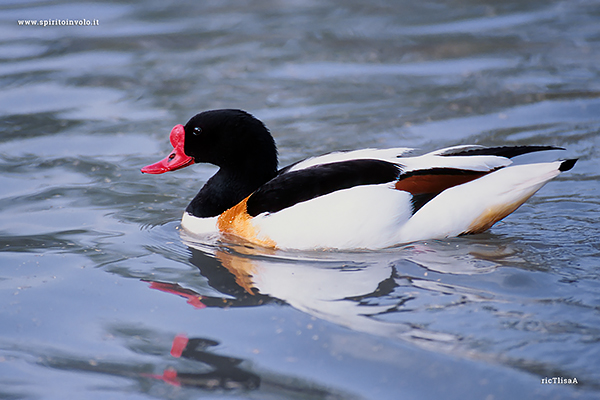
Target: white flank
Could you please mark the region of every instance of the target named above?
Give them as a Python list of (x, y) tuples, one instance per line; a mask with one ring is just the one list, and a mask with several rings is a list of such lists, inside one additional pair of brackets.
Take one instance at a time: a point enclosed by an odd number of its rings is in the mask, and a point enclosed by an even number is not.
[(405, 172), (417, 170), (425, 170), (435, 168), (448, 168), (463, 169), (477, 171), (487, 171), (501, 167), (505, 167), (513, 163), (511, 160), (505, 157), (491, 155), (469, 156), (445, 156), (441, 155), (453, 150), (465, 150), (480, 147), (478, 146), (467, 145), (465, 146), (456, 146), (438, 150), (419, 156), (402, 158), (399, 162), (405, 167), (403, 169)]
[(453, 146), (433, 151), (428, 154), (435, 155), (442, 155), (457, 151), (458, 150), (464, 151), (484, 148), (484, 146), (478, 145), (455, 145), (457, 146)]
[(380, 248), (393, 245), (398, 227), (403, 225), (411, 215), (411, 194), (393, 189), (394, 184), (387, 184), (358, 186), (334, 192), (293, 206), (272, 214), (267, 213), (256, 216), (252, 221), (258, 232), (258, 239), (269, 238), (275, 241), (279, 248), (301, 249), (328, 248), (348, 249), (355, 248)]
[(386, 161), (395, 163), (399, 163), (399, 158), (404, 154), (413, 150), (409, 148), (390, 148), (388, 149), (365, 149), (343, 152), (335, 152), (315, 157), (309, 158), (298, 163), (291, 168), (290, 172), (300, 170), (318, 165), (361, 159), (373, 159)]

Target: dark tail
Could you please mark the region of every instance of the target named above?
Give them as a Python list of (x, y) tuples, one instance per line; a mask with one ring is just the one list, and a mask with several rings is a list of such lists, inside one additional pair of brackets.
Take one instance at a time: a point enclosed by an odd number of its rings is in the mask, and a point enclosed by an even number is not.
[(564, 172), (569, 170), (573, 168), (573, 167), (578, 160), (579, 159), (567, 159), (569, 160), (564, 160), (561, 164), (559, 168), (559, 171)]

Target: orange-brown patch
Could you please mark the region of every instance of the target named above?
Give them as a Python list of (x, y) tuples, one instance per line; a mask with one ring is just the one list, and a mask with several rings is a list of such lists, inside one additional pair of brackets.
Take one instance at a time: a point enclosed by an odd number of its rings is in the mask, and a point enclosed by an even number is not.
[(401, 179), (395, 183), (395, 187), (396, 189), (409, 192), (414, 195), (429, 193), (439, 193), (449, 188), (474, 180), (483, 176), (488, 173), (487, 170), (486, 172), (467, 174), (434, 174), (414, 175)]
[(238, 204), (222, 213), (218, 219), (217, 226), (221, 233), (235, 235), (255, 244), (267, 247), (276, 247), (276, 243), (269, 238), (265, 237), (259, 238), (256, 229), (252, 223), (252, 218), (247, 211), (247, 197)]
[(467, 230), (462, 234), (472, 234), (481, 233), (492, 227), (497, 222), (501, 220), (519, 208), (530, 196), (525, 197), (527, 198), (520, 199), (516, 202), (508, 204), (504, 204), (489, 208), (476, 219), (471, 224)]
[(254, 278), (260, 271), (260, 262), (250, 257), (257, 256), (274, 255), (276, 250), (269, 248), (249, 246), (246, 244), (230, 247), (230, 251), (222, 251), (220, 250), (216, 252), (216, 257), (229, 272), (235, 276), (236, 283), (249, 293), (253, 295), (256, 294), (256, 288), (254, 282)]
[(218, 251), (216, 256), (221, 262), (223, 266), (235, 276), (236, 283), (249, 293), (253, 295), (256, 293), (253, 290), (254, 287), (253, 276), (256, 272), (256, 268), (251, 259), (230, 254), (226, 252)]

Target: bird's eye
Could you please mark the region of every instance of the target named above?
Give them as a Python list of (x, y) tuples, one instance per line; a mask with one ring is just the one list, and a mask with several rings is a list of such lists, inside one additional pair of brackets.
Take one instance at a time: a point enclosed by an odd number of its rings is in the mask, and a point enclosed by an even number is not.
[(196, 135), (200, 135), (202, 132), (202, 128), (197, 126), (193, 128), (193, 134)]

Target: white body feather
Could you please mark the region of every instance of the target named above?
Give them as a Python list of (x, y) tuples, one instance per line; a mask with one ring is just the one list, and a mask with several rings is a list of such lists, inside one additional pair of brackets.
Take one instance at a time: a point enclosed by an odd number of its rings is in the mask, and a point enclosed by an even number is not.
[(393, 189), (393, 184), (359, 186), (338, 191), (304, 202), (298, 203), (293, 206), (272, 214), (266, 213), (256, 216), (251, 222), (259, 233), (258, 239), (269, 238), (277, 243), (277, 247), (302, 249), (319, 248), (379, 248), (393, 245), (396, 231), (411, 217), (411, 194)]
[(196, 235), (205, 235), (218, 233), (217, 222), (219, 217), (202, 218), (196, 217), (192, 215), (187, 212), (184, 212), (181, 223), (181, 226), (187, 231)]

